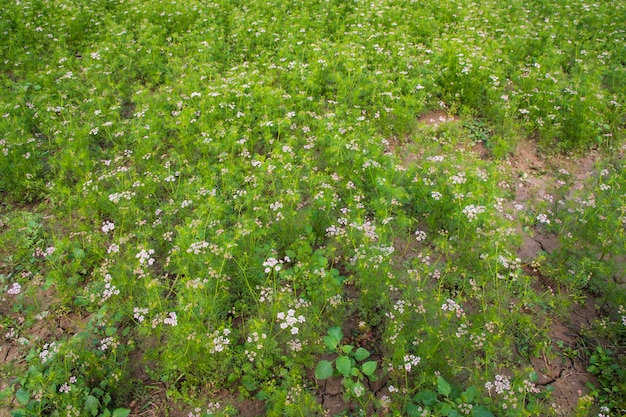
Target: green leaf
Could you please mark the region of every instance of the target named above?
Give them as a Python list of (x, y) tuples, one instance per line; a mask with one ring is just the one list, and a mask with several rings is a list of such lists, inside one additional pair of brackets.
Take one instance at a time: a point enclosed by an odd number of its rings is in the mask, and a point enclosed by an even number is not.
[(98, 414), (99, 402), (97, 398), (91, 395), (88, 395), (85, 399), (85, 406), (84, 408), (86, 413), (93, 415), (91, 416), (95, 416)]
[(420, 407), (416, 405), (411, 403), (407, 403), (405, 407), (405, 410), (408, 416), (413, 417), (421, 417), (423, 414), (423, 409)]
[(377, 367), (377, 362), (375, 361), (367, 361), (369, 362), (365, 362), (362, 366), (362, 373), (368, 376), (372, 375), (375, 371)]
[(75, 259), (81, 259), (85, 257), (85, 251), (81, 248), (75, 247), (72, 252)]
[(326, 360), (321, 360), (317, 365), (315, 369), (315, 378), (317, 379), (321, 379), (321, 380), (329, 378), (333, 373), (333, 368), (332, 363)]
[(478, 393), (476, 387), (473, 385), (469, 387), (461, 394), (462, 399), (466, 402), (472, 402)]
[(436, 393), (434, 391), (428, 390), (424, 390), (415, 395), (414, 399), (416, 402), (420, 402), (424, 405), (426, 406), (430, 406), (438, 402)]
[(365, 391), (365, 388), (363, 384), (359, 382), (358, 382), (354, 384), (351, 389), (352, 393), (357, 397), (359, 397), (363, 395)]
[(451, 385), (440, 376), (438, 376), (437, 379), (437, 386), (439, 394), (443, 395), (443, 396), (447, 397), (449, 396), (451, 392)]
[(346, 356), (339, 356), (336, 360), (336, 367), (340, 374), (341, 374), (345, 377), (346, 377), (350, 376), (352, 365), (350, 358)]
[(440, 403), (441, 405), (440, 412), (445, 416), (449, 416), (450, 414), (453, 410), (452, 406), (446, 403)]
[(357, 361), (362, 361), (369, 357), (370, 356), (370, 352), (366, 349), (362, 347), (359, 347), (355, 352), (354, 356)]
[(479, 405), (472, 408), (472, 416), (475, 417), (494, 417), (494, 414), (488, 409), (483, 405)]
[(20, 388), (15, 394), (17, 400), (19, 404), (24, 405), (28, 404), (30, 400), (30, 393), (26, 390), (22, 388)]
[(10, 415), (13, 417), (24, 417), (28, 414), (26, 414), (26, 410), (22, 409), (14, 409), (10, 411)]
[(335, 326), (328, 329), (328, 335), (332, 336), (339, 341), (341, 341), (342, 340), (344, 336), (340, 327), (339, 326)]
[(323, 338), (324, 343), (329, 350), (333, 351), (333, 352), (337, 350), (337, 347), (339, 343), (339, 341), (336, 337), (329, 335), (324, 335)]
[(6, 387), (1, 391), (0, 392), (0, 402), (7, 399), (8, 398), (12, 397), (14, 393), (14, 387), (10, 385)]
[(122, 408), (118, 408), (114, 410), (112, 414), (112, 417), (126, 417), (130, 414), (131, 410), (130, 409)]
[(342, 345), (342, 350), (345, 354), (349, 354), (352, 351), (353, 347), (352, 345), (344, 345), (343, 347)]
[(257, 383), (253, 376), (248, 375), (244, 375), (241, 380), (242, 384), (248, 392), (249, 392), (253, 391), (257, 389)]

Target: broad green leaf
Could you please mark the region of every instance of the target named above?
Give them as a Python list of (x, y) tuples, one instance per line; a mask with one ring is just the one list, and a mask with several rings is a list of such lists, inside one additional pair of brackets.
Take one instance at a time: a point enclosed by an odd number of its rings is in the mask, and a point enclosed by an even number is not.
[(255, 391), (258, 387), (257, 380), (256, 382), (255, 378), (249, 375), (244, 375), (241, 380), (242, 384), (248, 392)]
[(407, 403), (405, 407), (405, 410), (408, 416), (413, 417), (420, 417), (423, 415), (423, 411), (422, 407), (420, 407), (411, 403)]
[(130, 409), (122, 408), (118, 408), (114, 410), (112, 414), (112, 417), (126, 417), (130, 414), (131, 410)]
[(318, 379), (326, 379), (332, 376), (333, 372), (333, 367), (332, 363), (326, 360), (321, 360), (317, 365), (315, 369), (315, 378)]
[(324, 343), (329, 350), (333, 351), (333, 352), (337, 350), (337, 347), (339, 343), (339, 341), (336, 337), (329, 335), (324, 335), (323, 338)]
[(81, 259), (85, 257), (85, 252), (83, 249), (76, 247), (75, 247), (72, 252), (74, 256), (74, 258), (79, 259)]
[(335, 326), (328, 329), (328, 335), (335, 337), (338, 341), (341, 341), (342, 340), (344, 336), (340, 327), (339, 326)]
[(342, 383), (346, 391), (346, 392), (350, 392), (353, 386), (355, 385), (355, 381), (351, 379), (347, 378), (342, 379)]
[(441, 407), (440, 408), (440, 413), (445, 416), (449, 416), (449, 415), (453, 410), (452, 406), (446, 403), (440, 403)]
[(438, 376), (437, 379), (437, 386), (439, 394), (443, 395), (443, 396), (447, 397), (449, 396), (451, 392), (451, 385), (440, 376)]
[(467, 402), (472, 402), (478, 393), (476, 387), (473, 385), (469, 387), (461, 394), (462, 399)]
[(353, 347), (352, 345), (344, 345), (343, 347), (342, 345), (342, 350), (345, 354), (349, 354), (352, 351)]
[(17, 400), (21, 405), (25, 405), (29, 403), (30, 399), (30, 393), (26, 390), (22, 388), (20, 388), (15, 394)]
[(349, 357), (345, 356), (339, 356), (336, 360), (336, 367), (340, 374), (341, 374), (345, 377), (351, 376), (350, 375), (352, 367), (351, 359)]
[(377, 362), (375, 361), (367, 361), (369, 362), (365, 362), (362, 366), (362, 373), (368, 376), (372, 375), (375, 371), (377, 367)]
[(472, 416), (475, 417), (494, 417), (494, 414), (488, 409), (484, 406), (482, 405), (478, 405), (472, 409)]
[(420, 402), (424, 405), (426, 406), (430, 406), (434, 404), (438, 401), (436, 393), (430, 390), (419, 391), (415, 396), (414, 399), (416, 402)]
[(91, 395), (88, 395), (85, 399), (85, 406), (84, 408), (86, 413), (93, 415), (91, 416), (95, 416), (98, 414), (99, 402), (97, 398)]
[(357, 361), (362, 361), (369, 357), (370, 356), (370, 352), (366, 349), (362, 347), (359, 347), (355, 352), (354, 356)]
[(24, 417), (28, 414), (26, 414), (26, 410), (22, 409), (14, 409), (10, 411), (10, 415), (13, 417)]

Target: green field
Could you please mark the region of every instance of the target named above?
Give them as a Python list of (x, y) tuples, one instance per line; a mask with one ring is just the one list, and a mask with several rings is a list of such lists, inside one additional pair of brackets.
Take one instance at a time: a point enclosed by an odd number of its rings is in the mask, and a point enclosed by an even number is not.
[(210, 416), (625, 416), (626, 412), (626, 7), (625, 1), (521, 0), (473, 2), (465, 0), (288, 0), (282, 1), (2, 0), (0, 12), (0, 416), (116, 417), (137, 416), (205, 417)]

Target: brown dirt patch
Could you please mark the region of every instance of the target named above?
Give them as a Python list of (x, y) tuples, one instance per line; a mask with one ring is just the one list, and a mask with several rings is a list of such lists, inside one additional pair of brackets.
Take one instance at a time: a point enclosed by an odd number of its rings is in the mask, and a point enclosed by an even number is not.
[(518, 249), (517, 253), (522, 262), (527, 265), (532, 263), (540, 252), (551, 253), (559, 248), (559, 239), (557, 234), (538, 231), (536, 229), (531, 232), (527, 233), (521, 230), (517, 231), (522, 238), (522, 244)]
[(545, 387), (549, 385), (553, 387), (552, 397), (553, 407), (558, 415), (565, 416), (573, 415), (578, 403), (579, 398), (588, 393), (588, 384), (594, 384), (595, 378), (586, 369), (586, 359), (583, 355), (580, 343), (581, 332), (593, 322), (599, 315), (591, 298), (585, 305), (573, 305), (566, 321), (556, 321), (552, 323), (549, 332), (549, 336), (552, 342), (550, 352), (546, 353), (540, 358), (532, 358), (531, 362), (539, 377), (537, 384), (541, 387)]
[(476, 142), (472, 144), (471, 148), (471, 152), (475, 154), (481, 159), (488, 159), (491, 155), (491, 151), (487, 148), (483, 142)]
[(443, 123), (454, 122), (459, 120), (459, 116), (451, 116), (442, 110), (435, 110), (427, 113), (419, 117), (417, 120), (419, 124), (430, 126), (436, 126)]

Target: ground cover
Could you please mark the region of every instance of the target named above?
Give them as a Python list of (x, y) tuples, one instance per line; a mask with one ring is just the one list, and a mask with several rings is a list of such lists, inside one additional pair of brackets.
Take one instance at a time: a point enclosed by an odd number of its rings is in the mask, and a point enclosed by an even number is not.
[(626, 4), (618, 3), (543, 2), (293, 1), (142, 2), (141, 0), (81, 2), (6, 1), (0, 12), (0, 80), (3, 88), (0, 115), (0, 298), (1, 413), (16, 416), (400, 415), (419, 416), (617, 416), (626, 413), (626, 239), (626, 186), (624, 122)]

